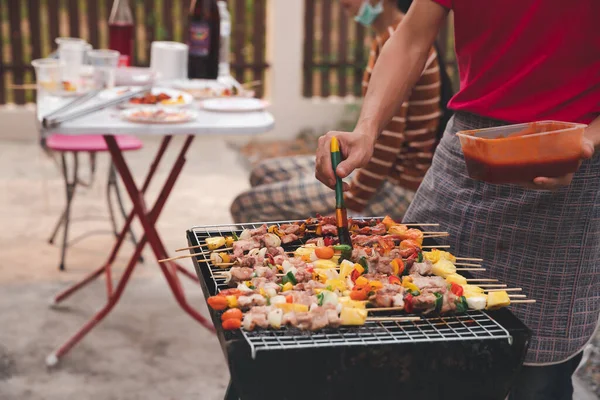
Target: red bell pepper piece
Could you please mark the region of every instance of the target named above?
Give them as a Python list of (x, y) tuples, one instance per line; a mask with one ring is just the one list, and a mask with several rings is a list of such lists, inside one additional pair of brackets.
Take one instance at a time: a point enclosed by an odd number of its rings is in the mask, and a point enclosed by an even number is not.
[(287, 295), (286, 297), (285, 295), (286, 301), (286, 303), (293, 303), (293, 296), (291, 295)]
[(269, 259), (269, 263), (274, 266), (275, 264), (274, 257), (269, 253), (266, 254), (268, 259)]
[(396, 276), (392, 276), (394, 275), (388, 277), (388, 280), (390, 284), (394, 284), (401, 285), (402, 283), (400, 279)]
[(412, 313), (414, 310), (413, 297), (410, 293), (406, 295), (404, 299), (404, 308), (407, 313)]
[(334, 242), (333, 238), (329, 237), (325, 237), (324, 240), (324, 245), (327, 246), (331, 246), (335, 243)]
[(453, 282), (451, 284), (451, 292), (457, 296), (460, 297), (463, 295), (464, 291), (463, 287), (460, 285)]
[(356, 281), (361, 274), (360, 273), (357, 269), (354, 269), (352, 272), (350, 277), (351, 277), (352, 282), (356, 282)]

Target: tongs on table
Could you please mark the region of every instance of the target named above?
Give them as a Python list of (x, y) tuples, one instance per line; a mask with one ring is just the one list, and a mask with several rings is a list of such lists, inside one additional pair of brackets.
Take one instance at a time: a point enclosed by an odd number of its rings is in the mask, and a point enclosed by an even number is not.
[(336, 219), (339, 241), (341, 245), (347, 245), (352, 247), (352, 244), (349, 231), (347, 215), (347, 211), (345, 207), (343, 193), (343, 183), (341, 178), (336, 174), (336, 169), (342, 159), (339, 142), (335, 135), (331, 140), (330, 149), (332, 166), (336, 179), (335, 191), (336, 195)]
[(53, 128), (64, 122), (79, 118), (104, 109), (110, 107), (118, 105), (136, 96), (142, 95), (152, 89), (152, 85), (148, 85), (143, 87), (139, 90), (123, 94), (114, 99), (104, 102), (92, 105), (88, 107), (80, 109), (72, 113), (64, 115), (61, 115), (79, 105), (87, 102), (96, 96), (101, 90), (94, 90), (72, 101), (47, 115), (42, 118), (42, 126), (46, 129)]

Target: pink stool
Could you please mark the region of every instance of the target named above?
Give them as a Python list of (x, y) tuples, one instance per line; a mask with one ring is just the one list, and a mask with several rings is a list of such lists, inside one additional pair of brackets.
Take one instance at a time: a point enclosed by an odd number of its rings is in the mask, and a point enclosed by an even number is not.
[[(66, 192), (66, 206), (48, 242), (52, 245), (59, 230), (64, 224), (60, 266), (60, 271), (65, 269), (65, 260), (68, 237), (68, 231), (70, 219), (71, 205), (77, 185), (90, 186), (94, 180), (96, 166), (95, 162), (97, 153), (109, 151), (102, 135), (83, 135), (73, 136), (69, 135), (53, 134), (46, 139), (46, 147), (53, 151), (61, 153), (62, 169)], [(116, 172), (112, 162), (109, 169), (107, 189), (106, 193), (109, 212), (114, 234), (118, 236), (115, 216), (111, 200), (111, 188), (114, 192), (123, 218), (127, 217), (118, 185)], [(79, 179), (78, 174), (79, 161), (78, 156), (81, 151), (90, 154), (91, 182), (84, 182)], [(135, 137), (124, 136), (116, 136), (116, 140), (122, 151), (130, 151), (142, 149), (142, 142)], [(66, 156), (67, 152), (73, 155), (73, 171), (71, 180), (69, 177)], [(133, 231), (130, 230), (131, 238), (134, 244), (137, 244)]]

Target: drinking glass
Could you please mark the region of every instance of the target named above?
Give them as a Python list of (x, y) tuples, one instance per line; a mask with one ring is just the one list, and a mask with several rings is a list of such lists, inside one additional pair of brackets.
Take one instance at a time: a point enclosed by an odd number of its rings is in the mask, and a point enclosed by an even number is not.
[(91, 50), (87, 54), (90, 63), (94, 69), (94, 84), (96, 89), (105, 89), (114, 87), (115, 83), (116, 69), (118, 65), (120, 54), (118, 51), (112, 50)]
[(62, 71), (61, 76), (64, 88), (67, 91), (78, 91), (80, 84), (80, 76), (81, 68), (84, 62), (84, 58), (87, 44), (83, 39), (69, 38), (58, 38), (56, 43), (59, 43), (58, 52)]

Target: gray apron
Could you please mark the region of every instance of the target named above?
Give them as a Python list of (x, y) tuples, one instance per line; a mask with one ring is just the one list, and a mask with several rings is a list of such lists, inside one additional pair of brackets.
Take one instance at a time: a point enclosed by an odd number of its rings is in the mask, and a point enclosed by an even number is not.
[(439, 222), (441, 230), (448, 230), (450, 238), (441, 242), (452, 246), (451, 251), (458, 256), (483, 258), (487, 271), (476, 276), (496, 278), (512, 287), (521, 287), (528, 297), (538, 301), (534, 304), (516, 304), (510, 309), (534, 332), (525, 363), (535, 365), (559, 363), (568, 359), (580, 351), (591, 337), (597, 324), (600, 308), (600, 154), (583, 163), (570, 186), (555, 192), (528, 190), (516, 185), (494, 185), (472, 180), (468, 177), (457, 131), (499, 126), (505, 123), (465, 113), (457, 113), (451, 120), (437, 149), (431, 166), (404, 218), (408, 222)]

